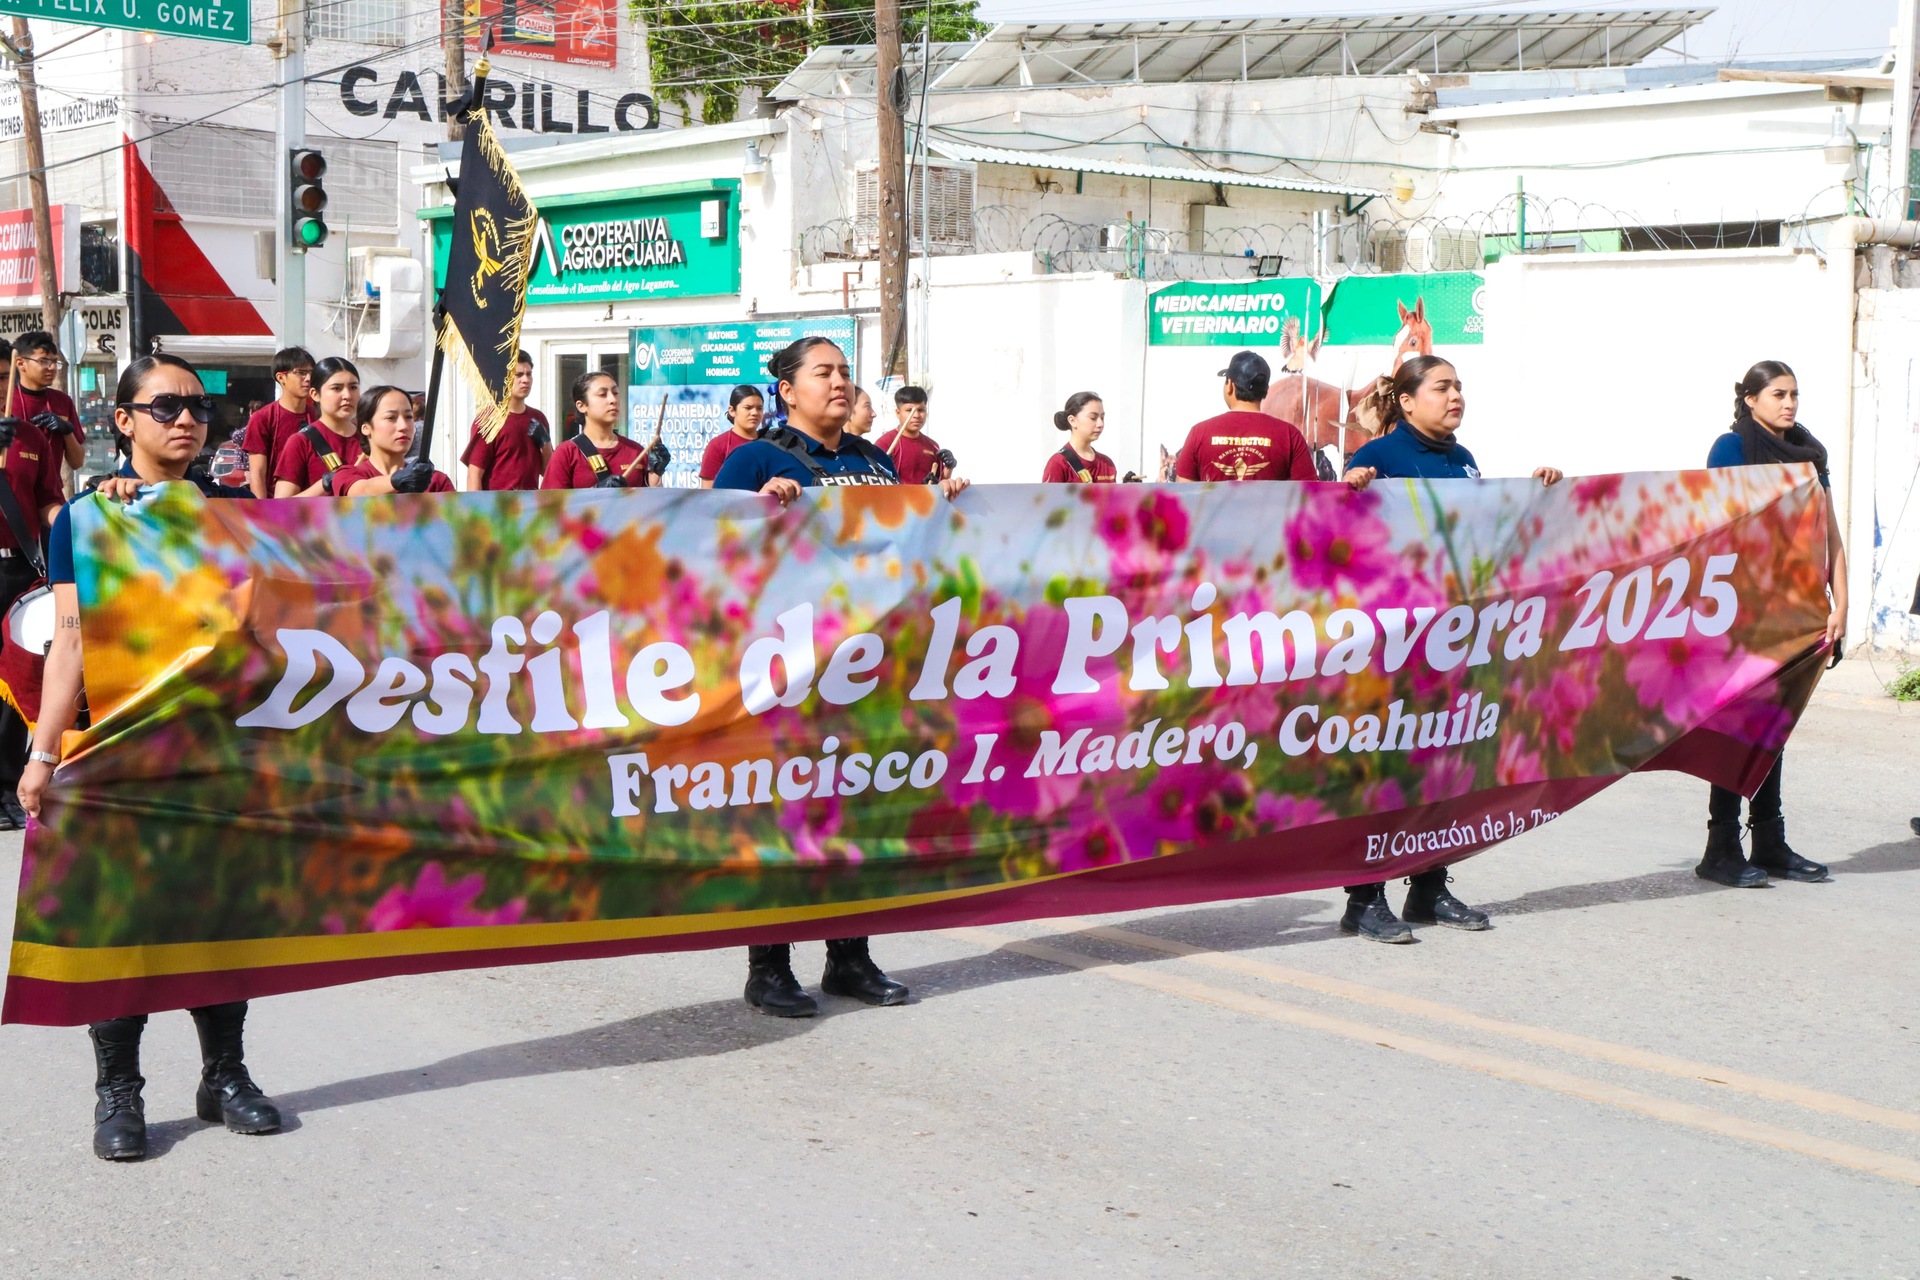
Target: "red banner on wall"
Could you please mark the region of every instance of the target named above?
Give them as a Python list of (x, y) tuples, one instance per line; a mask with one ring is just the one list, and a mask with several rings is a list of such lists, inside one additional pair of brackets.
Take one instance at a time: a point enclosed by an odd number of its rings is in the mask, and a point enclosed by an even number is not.
[[(37, 244), (31, 209), (0, 211), (0, 300), (30, 299), (37, 302), (42, 292), (37, 260)], [(68, 292), (78, 289), (79, 271), (79, 218), (77, 209), (71, 205), (54, 205), (51, 210), (57, 292)]]
[[(496, 52), (510, 56), (608, 68), (616, 66), (618, 35), (618, 12), (615, 0), (467, 0), (465, 7), (470, 32), (493, 32)], [(479, 50), (481, 40), (477, 34), (468, 39), (468, 49)]]

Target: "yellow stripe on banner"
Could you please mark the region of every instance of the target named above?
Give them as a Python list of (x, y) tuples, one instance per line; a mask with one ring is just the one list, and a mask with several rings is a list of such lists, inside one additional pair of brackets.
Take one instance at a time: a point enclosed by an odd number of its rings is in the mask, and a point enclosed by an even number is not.
[(624, 920), (439, 928), (373, 933), (92, 948), (76, 948), (17, 941), (12, 945), (10, 971), (13, 976), (63, 983), (87, 983), (125, 979), (475, 951), (519, 949), (709, 933), (837, 917), (849, 917), (1000, 892), (1083, 873), (1076, 870), (1009, 884), (993, 884), (861, 902)]

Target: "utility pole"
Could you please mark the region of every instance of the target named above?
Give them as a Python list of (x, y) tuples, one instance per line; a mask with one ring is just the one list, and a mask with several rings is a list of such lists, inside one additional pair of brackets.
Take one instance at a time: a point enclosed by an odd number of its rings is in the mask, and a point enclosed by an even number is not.
[(29, 175), (30, 196), (36, 252), (36, 268), (41, 288), (43, 327), (49, 333), (58, 333), (62, 312), (45, 168), (45, 155), (39, 114), (32, 38), (28, 21), (19, 15), (11, 19), (12, 46), (17, 58), (17, 74), (23, 132)]
[(877, 82), (879, 256), (882, 363), (881, 376), (904, 376), (906, 369), (906, 270), (904, 97), (899, 0), (878, 0), (876, 7), (876, 58)]
[(276, 138), (277, 152), (277, 280), (279, 304), (278, 343), (283, 347), (305, 345), (306, 278), (304, 251), (293, 242), (291, 152), (306, 146), (304, 47), (304, 7), (300, 0), (278, 0), (276, 32), (268, 44), (280, 66)]
[[(442, 19), (446, 101), (456, 101), (466, 92), (468, 85), (465, 58), (466, 23), (465, 0), (443, 0)], [(448, 141), (461, 141), (464, 136), (464, 124), (456, 114), (447, 114), (445, 119)]]

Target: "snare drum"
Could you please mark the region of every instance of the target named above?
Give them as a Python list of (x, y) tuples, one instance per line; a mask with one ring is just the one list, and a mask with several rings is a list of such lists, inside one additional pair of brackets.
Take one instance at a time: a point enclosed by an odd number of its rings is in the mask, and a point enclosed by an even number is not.
[(40, 584), (21, 595), (7, 611), (4, 621), (4, 642), (43, 659), (49, 651), (54, 637), (57, 616), (54, 598), (49, 587)]
[(43, 582), (20, 596), (0, 621), (0, 697), (18, 711), (31, 727), (39, 716), (41, 687), (45, 659), (54, 638), (57, 616), (54, 596)]

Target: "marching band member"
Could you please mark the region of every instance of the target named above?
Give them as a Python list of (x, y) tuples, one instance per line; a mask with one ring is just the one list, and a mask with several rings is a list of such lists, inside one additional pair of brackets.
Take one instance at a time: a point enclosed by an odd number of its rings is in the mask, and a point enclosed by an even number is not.
[(550, 426), (544, 414), (527, 403), (532, 381), (533, 365), (530, 355), (521, 350), (511, 379), (506, 417), (491, 442), (480, 435), (478, 419), (474, 424), (471, 438), (461, 460), (466, 466), (467, 490), (533, 490), (538, 488), (552, 452)]
[(541, 486), (546, 489), (616, 488), (658, 486), (671, 459), (669, 451), (657, 438), (646, 447), (618, 433), (617, 428), (624, 411), (621, 390), (610, 373), (598, 369), (578, 376), (572, 387), (572, 400), (582, 420), (580, 432), (554, 449)]
[(732, 428), (708, 442), (703, 452), (700, 469), (701, 488), (712, 488), (714, 478), (727, 457), (736, 449), (757, 437), (764, 417), (764, 396), (759, 387), (741, 383), (732, 390), (726, 414)]
[(317, 385), (320, 418), (297, 428), (285, 442), (274, 464), (274, 496), (280, 498), (295, 496), (305, 497), (331, 494), (331, 474), (361, 459), (361, 447), (356, 416), (361, 391), (357, 368), (344, 357), (328, 357), (315, 364), (312, 381)]
[[(1374, 478), (1480, 478), (1476, 460), (1455, 435), (1464, 414), (1464, 397), (1458, 372), (1451, 363), (1437, 356), (1414, 356), (1403, 363), (1394, 376), (1385, 409), (1384, 433), (1356, 450), (1342, 479), (1355, 489), (1364, 489)], [(1450, 875), (1444, 865), (1413, 875), (1401, 918), (1395, 917), (1387, 902), (1384, 881), (1347, 887), (1349, 902), (1339, 928), (1379, 942), (1404, 943), (1414, 940), (1407, 922), (1441, 925), (1471, 931), (1485, 930), (1490, 925), (1488, 914), (1460, 901), (1446, 889)], [(1543, 466), (1531, 474), (1548, 487), (1562, 480), (1562, 472)]]
[(1175, 478), (1180, 481), (1317, 481), (1312, 448), (1297, 428), (1260, 410), (1270, 384), (1270, 365), (1254, 351), (1238, 351), (1220, 373), (1226, 412), (1193, 425), (1175, 460)]
[[(1798, 855), (1786, 842), (1781, 796), (1782, 755), (1747, 805), (1748, 828), (1752, 836), (1751, 861), (1743, 856), (1740, 832), (1741, 799), (1740, 793), (1714, 785), (1710, 790), (1707, 848), (1695, 872), (1701, 878), (1732, 887), (1767, 886), (1770, 877), (1812, 883), (1829, 879), (1829, 868)], [(1764, 360), (1751, 367), (1735, 387), (1735, 422), (1711, 447), (1706, 464), (1709, 468), (1772, 463), (1812, 462), (1822, 486), (1830, 488), (1826, 448), (1797, 421), (1799, 394), (1794, 371), (1781, 361)], [(1833, 507), (1829, 503), (1826, 536), (1829, 564), (1827, 584), (1832, 606), (1825, 628), (1824, 642), (1837, 653), (1844, 636), (1848, 602), (1846, 553)]]
[[(734, 450), (720, 469), (713, 488), (762, 493), (784, 504), (794, 501), (803, 487), (845, 485), (893, 485), (903, 482), (885, 451), (845, 431), (855, 390), (845, 354), (830, 339), (814, 336), (800, 339), (773, 355), (768, 366), (788, 411), (787, 426)], [(829, 940), (821, 987), (825, 993), (851, 997), (873, 1006), (899, 1005), (908, 1000), (909, 988), (892, 980), (871, 960), (867, 937)], [(791, 968), (791, 944), (749, 946), (749, 974), (744, 996), (750, 1006), (777, 1017), (810, 1017), (817, 1012), (816, 1002), (801, 986)], [(950, 476), (938, 485), (947, 498), (959, 495), (969, 482)]]
[(1119, 479), (1117, 469), (1112, 459), (1097, 451), (1094, 445), (1104, 430), (1105, 418), (1103, 402), (1095, 392), (1083, 391), (1069, 396), (1064, 409), (1053, 414), (1055, 429), (1069, 433), (1068, 443), (1048, 459), (1041, 478), (1042, 483), (1116, 483)]
[(315, 364), (313, 356), (302, 347), (289, 347), (276, 352), (273, 361), (273, 377), (280, 390), (277, 398), (250, 415), (245, 429), (244, 448), (247, 458), (249, 487), (257, 498), (273, 497), (272, 471), (281, 451), (291, 436), (319, 416), (311, 383)]
[[(0, 501), (11, 508), (0, 522), (0, 617), (43, 576), (38, 561), (42, 532), (51, 525), (65, 500), (61, 477), (59, 449), (37, 424), (18, 417), (0, 418), (0, 481), (6, 486)], [(20, 830), (26, 826), (26, 815), (14, 797), (28, 750), (28, 727), (13, 707), (0, 702), (0, 830)]]
[[(153, 355), (135, 360), (119, 378), (114, 426), (131, 441), (131, 456), (119, 475), (100, 486), (103, 495), (128, 500), (144, 485), (189, 480), (210, 497), (252, 498), (250, 490), (216, 485), (193, 466), (216, 408), (190, 364), (174, 356)], [(59, 617), (43, 675), (41, 715), (35, 727), (32, 752), (17, 791), (21, 805), (37, 817), (66, 733), (75, 724), (83, 682), (83, 655), (69, 507), (55, 517), (49, 541), (48, 573)], [(274, 1132), (282, 1125), (278, 1110), (252, 1080), (244, 1063), (243, 1027), (248, 1003), (241, 1001), (190, 1009), (201, 1047), (203, 1063), (195, 1114), (243, 1135)], [(88, 1028), (97, 1061), (94, 1154), (106, 1160), (138, 1160), (147, 1152), (139, 1050), (147, 1014), (95, 1022)]]
[(74, 402), (56, 383), (66, 363), (52, 334), (37, 330), (21, 334), (12, 344), (15, 383), (6, 413), (29, 421), (51, 440), (70, 469), (77, 471), (85, 462), (84, 434)]
[(331, 491), (337, 496), (371, 496), (396, 493), (454, 492), (451, 479), (432, 467), (428, 459), (407, 460), (415, 435), (412, 395), (399, 387), (384, 385), (368, 389), (360, 398), (356, 414), (363, 454), (359, 460), (331, 474)]
[(923, 433), (930, 411), (928, 392), (923, 388), (913, 385), (899, 387), (894, 396), (898, 427), (882, 436), (877, 442), (878, 448), (887, 454), (902, 483), (920, 484), (948, 478), (953, 472), (952, 456), (932, 438)]

